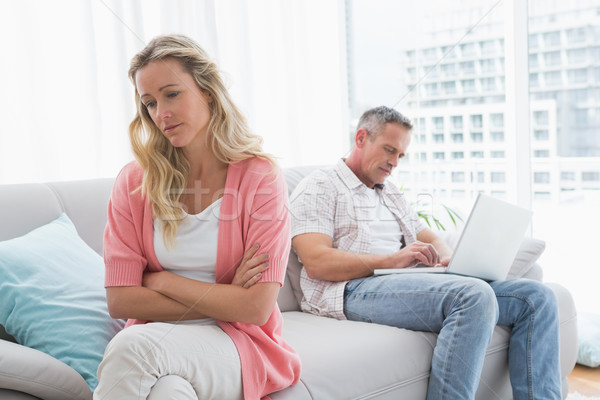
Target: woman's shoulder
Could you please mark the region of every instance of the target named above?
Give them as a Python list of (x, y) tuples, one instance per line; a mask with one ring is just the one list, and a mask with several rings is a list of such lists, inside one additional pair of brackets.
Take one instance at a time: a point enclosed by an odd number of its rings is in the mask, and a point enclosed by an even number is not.
[(124, 166), (120, 171), (117, 177), (117, 182), (128, 185), (135, 184), (139, 185), (142, 183), (144, 172), (142, 168), (137, 161), (131, 161)]
[(273, 172), (278, 170), (278, 167), (274, 163), (267, 159), (260, 157), (255, 156), (246, 159), (235, 163), (230, 165), (236, 169), (246, 172), (269, 173)]

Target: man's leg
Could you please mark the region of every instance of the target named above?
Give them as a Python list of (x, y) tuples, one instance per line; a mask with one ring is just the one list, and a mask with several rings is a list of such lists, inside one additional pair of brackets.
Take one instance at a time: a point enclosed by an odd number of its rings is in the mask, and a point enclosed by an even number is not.
[(491, 282), (490, 284), (497, 296), (499, 311), (499, 317), (498, 324), (509, 326), (512, 330), (509, 347), (509, 364), (511, 383), (515, 400), (525, 399), (529, 400), (538, 399), (550, 400), (562, 398), (559, 358), (559, 328), (558, 309), (556, 299), (551, 289), (539, 282), (525, 279)]
[(426, 331), (439, 333), (432, 361), (432, 368), (428, 389), (428, 399), (442, 400), (473, 399), (478, 385), (486, 349), (489, 344), (498, 316), (497, 304), (493, 291), (487, 283), (481, 280), (446, 274), (415, 273), (374, 276), (350, 281), (346, 287), (344, 306), (345, 313), (348, 319), (383, 324), (418, 331)]

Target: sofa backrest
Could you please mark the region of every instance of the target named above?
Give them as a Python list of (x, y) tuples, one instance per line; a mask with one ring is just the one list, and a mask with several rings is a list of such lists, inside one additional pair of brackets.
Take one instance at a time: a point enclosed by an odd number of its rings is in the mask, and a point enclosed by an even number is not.
[[(83, 240), (98, 253), (102, 255), (103, 235), (107, 220), (107, 207), (114, 180), (113, 178), (45, 183), (0, 185), (0, 241), (21, 236), (38, 227), (46, 224), (59, 217), (64, 211), (73, 222)], [(295, 253), (291, 249), (286, 280), (278, 299), (279, 306), (282, 311), (299, 310), (299, 288), (300, 264)], [(301, 179), (318, 167), (297, 167), (283, 170), (290, 194)]]

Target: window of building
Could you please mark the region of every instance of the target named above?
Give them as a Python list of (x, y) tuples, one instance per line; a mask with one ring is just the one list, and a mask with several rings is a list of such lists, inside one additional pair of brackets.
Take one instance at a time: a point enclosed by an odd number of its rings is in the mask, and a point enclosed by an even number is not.
[(505, 131), (491, 131), (490, 134), (491, 141), (496, 142), (504, 142), (505, 137), (504, 132)]
[(576, 176), (575, 172), (571, 171), (561, 171), (561, 181), (575, 181), (576, 177)]
[(539, 74), (537, 73), (530, 73), (529, 76), (529, 80), (530, 86), (531, 88), (535, 88), (539, 87), (540, 83), (539, 82)]
[(553, 66), (560, 65), (561, 63), (561, 55), (560, 51), (551, 51), (553, 52), (548, 52), (543, 54), (543, 57), (545, 66)]
[(427, 96), (436, 96), (440, 94), (438, 83), (427, 83), (423, 85)]
[(433, 159), (436, 160), (443, 160), (445, 159), (445, 155), (444, 152), (433, 152)]
[(555, 31), (553, 32), (548, 32), (543, 34), (543, 39), (545, 47), (552, 47), (560, 45), (561, 40), (560, 31)]
[(546, 184), (550, 183), (550, 173), (548, 172), (534, 172), (534, 183), (539, 184)]
[(492, 150), (494, 151), (490, 151), (490, 157), (496, 159), (501, 158), (505, 158), (505, 151), (499, 150)]
[(466, 75), (470, 75), (475, 73), (475, 65), (474, 61), (468, 61), (466, 62), (460, 62), (460, 67), (462, 74)]
[(463, 93), (472, 93), (476, 91), (476, 87), (475, 80), (473, 79), (469, 79), (467, 80), (462, 80), (461, 83)]
[(549, 139), (549, 134), (548, 130), (542, 129), (537, 129), (535, 130), (534, 131), (534, 139), (537, 141), (548, 141)]
[(463, 143), (463, 134), (461, 133), (455, 133), (451, 134), (452, 143)]
[(476, 143), (483, 142), (483, 133), (481, 132), (472, 132), (470, 133), (471, 141)]
[(533, 116), (535, 125), (540, 126), (544, 126), (548, 125), (549, 121), (549, 112), (545, 110), (541, 110), (543, 111), (534, 111)]
[(461, 171), (456, 171), (458, 172), (452, 172), (451, 177), (452, 182), (456, 183), (460, 183), (465, 182), (465, 173)]
[(583, 171), (581, 174), (581, 178), (583, 182), (593, 182), (600, 181), (600, 172), (598, 171)]
[(442, 131), (444, 130), (444, 118), (442, 117), (433, 117), (432, 120), (433, 125), (435, 130)]
[(581, 69), (576, 69), (570, 70), (567, 72), (568, 78), (568, 82), (571, 84), (583, 83), (587, 82), (587, 69), (583, 68), (579, 68)]
[(458, 160), (459, 159), (464, 159), (464, 152), (460, 151), (456, 152), (452, 152), (452, 159)]
[(544, 73), (544, 80), (547, 86), (557, 86), (561, 84), (562, 82), (562, 76), (560, 71), (550, 71), (552, 72), (548, 72)]
[(532, 68), (536, 68), (539, 66), (538, 61), (538, 55), (536, 54), (530, 54), (529, 57), (529, 67)]
[(504, 114), (502, 113), (493, 113), (491, 114), (490, 115), (490, 123), (491, 127), (497, 128), (501, 128), (504, 127)]
[(482, 151), (471, 151), (470, 155), (472, 159), (473, 158), (483, 158), (484, 156), (484, 152)]
[(492, 73), (496, 71), (496, 64), (495, 59), (486, 59), (480, 61), (480, 66), (482, 74), (483, 73)]
[(444, 82), (443, 81), (442, 86), (444, 93), (445, 94), (449, 95), (456, 94), (456, 82), (454, 81), (447, 81), (449, 82)]
[(452, 128), (455, 130), (462, 130), (463, 128), (463, 117), (461, 116), (451, 116), (451, 120)]
[(471, 115), (470, 118), (471, 128), (482, 128), (483, 124), (483, 120), (482, 115)]
[(480, 183), (484, 183), (485, 181), (485, 173), (482, 171), (478, 171), (477, 174), (477, 182)]
[(506, 173), (504, 172), (491, 172), (490, 175), (490, 182), (495, 183), (505, 183), (506, 179)]
[(492, 55), (497, 54), (497, 50), (496, 43), (494, 40), (486, 40), (488, 41), (484, 41), (480, 42), (481, 49), (481, 53), (484, 55)]
[(434, 143), (438, 143), (439, 144), (444, 143), (444, 134), (433, 134), (432, 136)]
[(536, 34), (530, 34), (528, 38), (529, 48), (531, 49), (535, 49), (539, 47), (538, 35)]
[(546, 158), (550, 157), (550, 153), (549, 150), (534, 150), (534, 157), (537, 158)]
[(577, 43), (586, 42), (587, 30), (585, 27), (578, 27), (576, 28), (570, 29), (566, 31), (567, 39), (568, 43)]
[(585, 62), (587, 58), (587, 51), (586, 47), (581, 49), (571, 49), (567, 51), (567, 56), (568, 64), (579, 64)]
[(445, 64), (441, 66), (442, 73), (447, 77), (453, 77), (456, 75), (457, 71), (456, 64), (454, 63), (450, 63), (452, 64)]
[(460, 49), (462, 57), (471, 57), (476, 55), (477, 53), (477, 49), (475, 43), (463, 43), (460, 45)]
[(482, 89), (485, 91), (493, 91), (497, 90), (496, 79), (492, 77), (487, 77), (489, 78), (483, 78), (480, 80)]

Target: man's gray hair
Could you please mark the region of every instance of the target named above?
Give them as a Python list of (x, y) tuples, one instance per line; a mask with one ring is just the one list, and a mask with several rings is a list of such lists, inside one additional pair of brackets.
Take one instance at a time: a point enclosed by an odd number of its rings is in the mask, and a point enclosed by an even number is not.
[(395, 123), (404, 127), (410, 131), (413, 127), (413, 126), (410, 120), (395, 109), (385, 106), (378, 106), (364, 112), (360, 118), (357, 126), (357, 130), (362, 129), (366, 130), (371, 140), (381, 133), (386, 123)]

